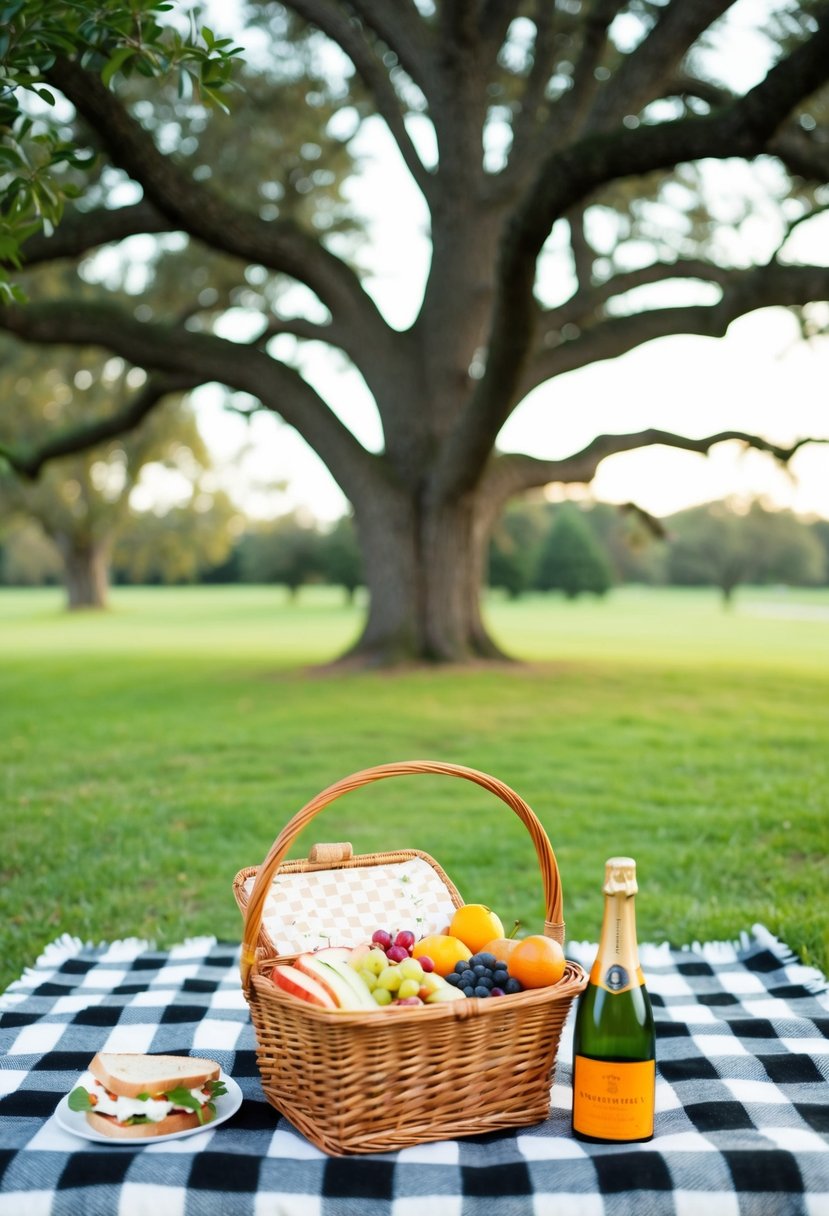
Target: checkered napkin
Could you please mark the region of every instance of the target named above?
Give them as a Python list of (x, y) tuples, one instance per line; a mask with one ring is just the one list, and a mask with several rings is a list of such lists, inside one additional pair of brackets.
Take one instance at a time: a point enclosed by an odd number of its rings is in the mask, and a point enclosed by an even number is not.
[[(247, 1006), (239, 987), (237, 947), (202, 938), (162, 952), (138, 940), (91, 948), (67, 937), (49, 947), (35, 966), (0, 999), (0, 1216), (423, 1216), (772, 1216), (829, 1214), (829, 998), (823, 977), (804, 967), (760, 925), (738, 943), (703, 945), (677, 951), (644, 945), (640, 953), (656, 1012), (658, 1065), (656, 1135), (650, 1143), (626, 1146), (582, 1144), (569, 1135), (571, 1022), (562, 1035), (551, 1116), (544, 1124), (512, 1132), (423, 1145), (388, 1154), (330, 1159), (306, 1141), (262, 1097)], [(228, 1122), (193, 1137), (131, 1147), (86, 1142), (61, 1129), (52, 1113), (98, 1050), (198, 1054), (215, 1058), (241, 1086), (245, 1102)], [(567, 953), (589, 966), (596, 946), (574, 944)]]

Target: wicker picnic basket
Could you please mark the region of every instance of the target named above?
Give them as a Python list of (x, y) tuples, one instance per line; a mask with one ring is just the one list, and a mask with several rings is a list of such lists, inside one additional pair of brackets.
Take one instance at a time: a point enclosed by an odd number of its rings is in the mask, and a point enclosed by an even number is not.
[(419, 936), (442, 929), (464, 900), (434, 859), (414, 849), (352, 857), (350, 845), (318, 845), (305, 860), (283, 861), (295, 838), (317, 814), (340, 796), (385, 778), (430, 774), (464, 778), (495, 794), (524, 822), (534, 844), (541, 871), (545, 905), (545, 933), (563, 943), (562, 897), (557, 862), (545, 831), (526, 802), (500, 780), (473, 769), (442, 762), (412, 761), (370, 767), (334, 783), (306, 804), (282, 829), (261, 866), (240, 870), (234, 882), (234, 894), (245, 919), (240, 973), (257, 1039), (257, 1059), (266, 1099), (316, 1145), (330, 1154), (385, 1152), (423, 1143), (533, 1124), (547, 1117), (559, 1038), (571, 1003), (587, 982), (583, 969), (570, 961), (558, 984), (496, 999), (473, 998), (441, 1004), (354, 1012), (318, 1008), (283, 994), (268, 978), (275, 961), (289, 962), (302, 950), (325, 944), (354, 945), (366, 941), (377, 927), (416, 928)]

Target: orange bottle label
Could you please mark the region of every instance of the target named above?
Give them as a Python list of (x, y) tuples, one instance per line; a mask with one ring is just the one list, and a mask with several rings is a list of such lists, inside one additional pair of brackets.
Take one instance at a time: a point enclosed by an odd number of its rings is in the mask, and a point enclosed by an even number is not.
[(594, 1060), (576, 1055), (574, 1062), (573, 1095), (573, 1129), (580, 1134), (608, 1141), (628, 1141), (645, 1139), (653, 1135), (654, 1115), (655, 1061), (611, 1062)]

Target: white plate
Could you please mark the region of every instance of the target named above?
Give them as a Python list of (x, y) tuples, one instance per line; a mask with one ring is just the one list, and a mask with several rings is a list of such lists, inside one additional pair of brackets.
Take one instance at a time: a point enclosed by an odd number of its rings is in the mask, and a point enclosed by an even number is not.
[(214, 1118), (202, 1125), (180, 1131), (157, 1136), (132, 1140), (111, 1137), (97, 1131), (87, 1122), (85, 1113), (72, 1111), (68, 1104), (68, 1094), (64, 1096), (55, 1111), (55, 1117), (63, 1129), (86, 1140), (126, 1148), (139, 1148), (161, 1142), (187, 1137), (211, 1130), (231, 1117), (240, 1108), (243, 1098), (242, 1091), (234, 1080), (222, 1072), (220, 1076), (228, 1091), (216, 1099), (216, 1113)]

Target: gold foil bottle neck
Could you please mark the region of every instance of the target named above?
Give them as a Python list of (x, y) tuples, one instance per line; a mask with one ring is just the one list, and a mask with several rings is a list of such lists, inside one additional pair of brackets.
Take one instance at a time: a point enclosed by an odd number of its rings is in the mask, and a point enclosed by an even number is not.
[(635, 895), (638, 890), (636, 875), (636, 864), (634, 859), (627, 857), (613, 857), (606, 861), (603, 892), (608, 895), (623, 894), (627, 896)]

